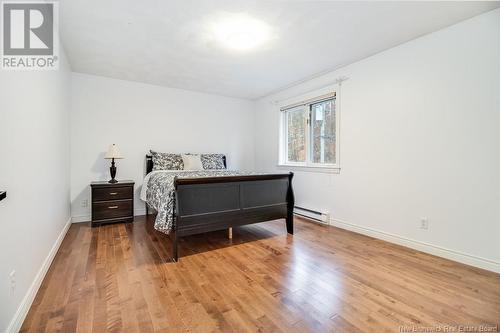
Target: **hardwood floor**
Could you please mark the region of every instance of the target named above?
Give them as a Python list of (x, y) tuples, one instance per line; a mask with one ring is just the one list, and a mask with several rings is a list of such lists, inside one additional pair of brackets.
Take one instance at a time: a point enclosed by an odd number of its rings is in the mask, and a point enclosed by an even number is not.
[(283, 221), (276, 221), (233, 229), (232, 243), (224, 231), (183, 238), (180, 243), (180, 263), (172, 263), (170, 259), (170, 242), (165, 236), (152, 230), (152, 216), (136, 218), (136, 223), (108, 225), (92, 229), (85, 223), (72, 225), (37, 295), (22, 328), (22, 332), (106, 332), (210, 332), (214, 331), (235, 332), (402, 332), (406, 328), (445, 325), (496, 326), (500, 325), (500, 275), (463, 265), (340, 229), (319, 225), (296, 218), (295, 236), (287, 235)]

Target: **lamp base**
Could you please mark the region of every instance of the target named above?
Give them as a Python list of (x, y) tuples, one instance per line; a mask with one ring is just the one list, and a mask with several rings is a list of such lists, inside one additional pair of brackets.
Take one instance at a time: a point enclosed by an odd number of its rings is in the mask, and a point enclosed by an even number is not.
[(114, 158), (113, 157), (110, 169), (111, 181), (110, 179), (109, 183), (115, 183), (119, 182), (115, 179), (116, 174), (116, 170)]

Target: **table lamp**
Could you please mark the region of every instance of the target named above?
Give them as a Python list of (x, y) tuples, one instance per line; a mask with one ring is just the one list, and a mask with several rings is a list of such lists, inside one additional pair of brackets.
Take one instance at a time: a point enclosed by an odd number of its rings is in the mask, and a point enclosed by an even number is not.
[(115, 179), (116, 174), (115, 159), (123, 159), (123, 157), (119, 151), (117, 146), (113, 143), (109, 148), (106, 155), (105, 154), (105, 159), (110, 159), (112, 160), (110, 170), (111, 179), (108, 183), (115, 183), (119, 182)]

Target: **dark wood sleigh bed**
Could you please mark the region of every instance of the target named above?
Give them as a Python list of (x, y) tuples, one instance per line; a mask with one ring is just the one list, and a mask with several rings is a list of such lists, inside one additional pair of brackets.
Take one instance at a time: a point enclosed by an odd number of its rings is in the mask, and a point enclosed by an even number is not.
[[(293, 173), (285, 174), (274, 174), (189, 178), (178, 178), (174, 179), (175, 191), (174, 221), (172, 230), (169, 235), (172, 241), (173, 261), (178, 262), (178, 241), (179, 237), (219, 230), (229, 229), (238, 226), (285, 218), (287, 232), (293, 235), (293, 219), (294, 197), (292, 186)], [(146, 174), (150, 173), (153, 169), (152, 155), (146, 155)], [(149, 208), (146, 202), (146, 215), (149, 215)], [(224, 155), (224, 164), (226, 167), (226, 159)]]

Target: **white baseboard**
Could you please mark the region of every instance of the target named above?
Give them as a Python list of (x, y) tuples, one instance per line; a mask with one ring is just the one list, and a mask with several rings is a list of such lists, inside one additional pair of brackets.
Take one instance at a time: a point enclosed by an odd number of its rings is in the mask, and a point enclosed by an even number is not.
[[(91, 221), (91, 216), (89, 215), (76, 215), (71, 218), (72, 223), (78, 223), (87, 222)], [(146, 213), (145, 208), (141, 208), (143, 209), (135, 209), (134, 212), (134, 216), (138, 216), (145, 215)]]
[(498, 273), (500, 273), (500, 262), (495, 261), (471, 255), (423, 242), (406, 238), (396, 235), (373, 229), (360, 226), (336, 219), (331, 218), (331, 225), (344, 229), (393, 243), (417, 250), (423, 252), (465, 264), (487, 270)]
[(69, 218), (59, 235), (50, 251), (44, 261), (34, 280), (28, 290), (9, 325), (6, 330), (7, 333), (18, 333), (31, 306), (38, 291), (49, 268), (58, 251), (58, 250), (70, 227), (72, 219)]
[(71, 217), (71, 221), (72, 223), (76, 223), (89, 222), (91, 220), (91, 216), (89, 215), (76, 215), (78, 216), (73, 216)]

